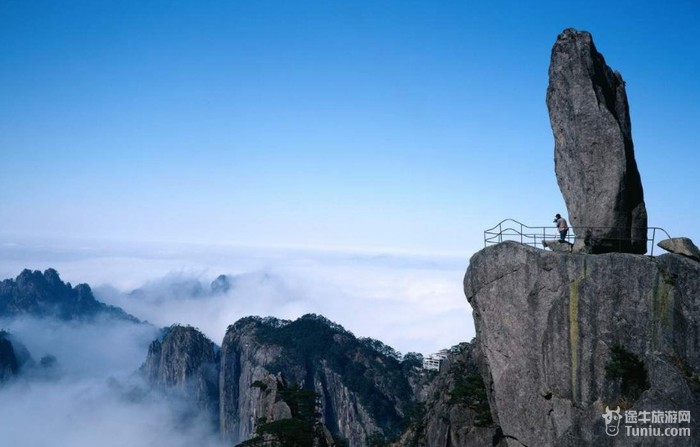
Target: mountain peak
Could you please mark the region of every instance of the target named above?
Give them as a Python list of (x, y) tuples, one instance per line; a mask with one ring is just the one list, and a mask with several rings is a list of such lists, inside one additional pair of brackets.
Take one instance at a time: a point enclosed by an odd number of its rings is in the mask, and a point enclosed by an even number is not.
[(63, 320), (87, 319), (104, 316), (135, 322), (140, 321), (119, 308), (107, 305), (96, 300), (90, 287), (86, 284), (80, 284), (74, 287), (69, 283), (63, 282), (55, 269), (50, 268), (44, 271), (24, 269), (15, 279), (6, 279), (0, 283), (0, 317), (12, 317), (26, 315), (36, 317), (53, 317)]

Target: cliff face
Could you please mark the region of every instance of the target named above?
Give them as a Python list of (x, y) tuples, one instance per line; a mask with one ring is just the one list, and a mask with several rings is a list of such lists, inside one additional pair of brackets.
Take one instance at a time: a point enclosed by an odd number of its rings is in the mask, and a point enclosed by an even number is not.
[[(607, 435), (603, 415), (605, 408), (640, 411), (689, 411), (694, 415), (700, 414), (700, 263), (678, 255), (668, 254), (656, 258), (616, 253), (597, 255), (553, 253), (507, 241), (480, 251), (472, 257), (465, 279), (465, 293), (473, 308), (477, 334), (487, 368), (485, 375), (494, 420), (501, 426), (509, 446), (639, 445), (664, 445), (656, 437), (640, 438), (626, 436), (623, 422), (618, 436)], [(660, 427), (690, 427), (695, 434), (700, 428), (697, 417), (687, 424), (654, 424)], [(694, 445), (691, 437), (675, 437), (672, 445)]]
[[(152, 384), (166, 388), (181, 390), (202, 409), (218, 408), (217, 423), (222, 437), (231, 445), (259, 446), (296, 445), (365, 447), (371, 445), (454, 447), (474, 445), (490, 445), (499, 438), (490, 413), (476, 347), (466, 343), (452, 349), (439, 373), (421, 369), (421, 357), (414, 353), (401, 359), (397, 352), (377, 340), (357, 338), (350, 332), (320, 316), (306, 315), (295, 321), (285, 321), (269, 318), (247, 317), (229, 326), (219, 353), (209, 340), (194, 328), (173, 326), (163, 338), (152, 343), (142, 371)], [(218, 371), (218, 383), (212, 387), (211, 370)]]
[(500, 437), (493, 421), (479, 363), (481, 356), (477, 343), (463, 343), (452, 348), (442, 364), (439, 373), (424, 371), (429, 376), (424, 394), (425, 398), (420, 400), (414, 412), (414, 420), (398, 441), (391, 445), (397, 447), (436, 447), (485, 446), (498, 445)]
[(229, 327), (222, 346), (220, 391), (221, 405), (221, 431), (227, 438), (240, 441), (249, 438), (261, 424), (284, 417), (290, 412), (279, 403), (280, 383), (298, 386), (317, 394), (320, 422), (335, 436), (346, 440), (351, 447), (369, 445), (371, 438), (382, 439), (397, 435), (400, 431), (405, 409), (413, 398), (411, 387), (400, 361), (388, 352), (382, 352), (381, 348), (391, 349), (375, 341), (362, 340), (322, 317), (307, 315), (293, 322), (285, 322), (273, 319), (246, 318)]
[(160, 387), (178, 389), (190, 399), (194, 401), (199, 409), (208, 412), (214, 422), (218, 416), (219, 409), (218, 386), (218, 351), (215, 344), (193, 327), (174, 326), (169, 328), (162, 341), (156, 340), (151, 343), (142, 371), (151, 384)]
[(281, 347), (266, 345), (258, 341), (255, 336), (256, 322), (244, 323), (239, 322), (227, 331), (221, 348), (221, 368), (219, 386), (220, 406), (220, 431), (225, 438), (239, 442), (248, 439), (255, 432), (256, 422), (271, 421), (291, 417), (291, 412), (286, 404), (280, 398), (278, 391), (278, 377), (265, 367), (274, 362), (282, 353)]
[(25, 315), (36, 317), (53, 317), (63, 320), (90, 319), (98, 317), (106, 317), (135, 322), (139, 320), (116, 307), (109, 306), (96, 300), (88, 284), (80, 284), (73, 288), (70, 283), (64, 283), (54, 269), (48, 269), (44, 272), (25, 270), (15, 279), (7, 279), (0, 282), (0, 317), (13, 317)]
[(219, 352), (207, 338), (194, 328), (173, 326), (162, 339), (151, 344), (142, 372), (151, 383), (162, 388), (179, 390), (205, 410), (219, 409), (215, 417), (221, 436), (232, 445), (243, 442), (246, 446), (269, 445), (303, 445), (363, 447), (374, 444), (382, 445), (399, 436), (406, 425), (416, 400), (416, 392), (424, 389), (426, 381), (413, 358), (401, 360), (397, 352), (377, 340), (358, 338), (338, 325), (320, 316), (306, 315), (294, 321), (284, 321), (271, 318), (246, 317), (229, 326)]

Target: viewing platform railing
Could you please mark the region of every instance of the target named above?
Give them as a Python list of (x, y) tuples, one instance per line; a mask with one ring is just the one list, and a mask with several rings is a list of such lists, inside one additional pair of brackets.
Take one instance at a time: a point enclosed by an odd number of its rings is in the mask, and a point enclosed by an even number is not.
[[(526, 225), (513, 219), (508, 218), (500, 222), (495, 226), (484, 231), (484, 242), (486, 246), (495, 244), (510, 240), (537, 247), (542, 247), (542, 240), (558, 240), (560, 236), (559, 232), (555, 226), (550, 226), (534, 227)], [(657, 237), (657, 232), (669, 239), (671, 238), (667, 231), (659, 227), (646, 227), (646, 234), (647, 250), (649, 256), (653, 256), (655, 244)], [(569, 231), (565, 239), (569, 243), (574, 244), (577, 238), (584, 238), (583, 234), (581, 236), (576, 236), (576, 227), (569, 227)], [(617, 241), (620, 248), (632, 242), (632, 238), (620, 238), (614, 239), (606, 237), (607, 241)], [(614, 227), (578, 227), (582, 234), (588, 229), (595, 230), (610, 230)]]

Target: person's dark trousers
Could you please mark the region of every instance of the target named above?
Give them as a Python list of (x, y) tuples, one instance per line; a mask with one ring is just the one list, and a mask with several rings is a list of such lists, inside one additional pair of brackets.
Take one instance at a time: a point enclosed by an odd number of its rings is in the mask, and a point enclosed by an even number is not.
[(568, 233), (568, 230), (564, 230), (559, 232), (560, 234), (560, 242), (565, 242), (567, 233)]

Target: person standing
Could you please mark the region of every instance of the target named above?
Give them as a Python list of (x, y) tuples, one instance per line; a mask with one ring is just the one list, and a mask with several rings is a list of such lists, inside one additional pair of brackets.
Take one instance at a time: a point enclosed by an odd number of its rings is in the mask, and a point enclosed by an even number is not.
[(568, 232), (568, 226), (567, 222), (560, 214), (556, 214), (554, 221), (557, 225), (557, 230), (559, 231), (560, 237), (559, 241), (561, 242), (565, 242), (566, 240), (566, 236)]

